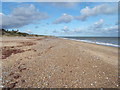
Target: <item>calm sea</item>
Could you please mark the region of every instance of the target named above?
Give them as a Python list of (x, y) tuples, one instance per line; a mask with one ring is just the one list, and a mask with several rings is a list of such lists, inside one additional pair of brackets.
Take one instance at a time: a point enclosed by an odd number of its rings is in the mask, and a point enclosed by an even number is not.
[(118, 39), (120, 39), (120, 36), (119, 38), (117, 37), (63, 37), (61, 38), (74, 40), (81, 41), (91, 43), (93, 43), (103, 45), (116, 47), (120, 47), (120, 45), (118, 45)]

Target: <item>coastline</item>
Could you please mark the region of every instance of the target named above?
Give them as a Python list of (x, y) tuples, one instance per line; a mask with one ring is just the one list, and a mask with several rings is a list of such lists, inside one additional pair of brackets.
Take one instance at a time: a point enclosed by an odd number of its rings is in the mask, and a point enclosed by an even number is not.
[(3, 51), (2, 53), (3, 55), (2, 59), (3, 65), (2, 63), (3, 75), (3, 83), (4, 87), (17, 88), (24, 88), (29, 87), (36, 88), (117, 88), (118, 86), (118, 49), (119, 48), (100, 45), (78, 41), (75, 41), (66, 39), (51, 37), (22, 37), (18, 38), (14, 37), (3, 37), (3, 42), (2, 40), (3, 45), (1, 47)]
[[(62, 38), (62, 39), (73, 40), (73, 41), (78, 41), (79, 42), (80, 41), (80, 42), (86, 42), (86, 43), (96, 44), (96, 45), (110, 46), (110, 47), (116, 47), (116, 48), (120, 48), (120, 45), (112, 44), (112, 43), (94, 42), (89, 40), (71, 39), (70, 38)], [(61, 37), (60, 37), (61, 38)]]

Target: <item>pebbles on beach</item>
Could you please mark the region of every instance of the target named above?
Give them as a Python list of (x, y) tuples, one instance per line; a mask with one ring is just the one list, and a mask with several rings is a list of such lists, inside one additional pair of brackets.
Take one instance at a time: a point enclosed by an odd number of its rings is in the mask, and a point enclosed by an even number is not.
[[(117, 76), (118, 71), (117, 70), (117, 49), (110, 47), (91, 44), (73, 41), (47, 37), (43, 39), (39, 38), (24, 38), (20, 37), (22, 38), (16, 40), (14, 37), (14, 44), (17, 40), (18, 45), (17, 43), (16, 45), (11, 47), (13, 51), (15, 49), (20, 50), (24, 50), (24, 52), (17, 53), (13, 53), (3, 60), (3, 83), (4, 87), (16, 88), (19, 87), (26, 88), (30, 87), (35, 88), (39, 87), (40, 88), (102, 88), (100, 87), (107, 88), (114, 88), (118, 87)], [(5, 38), (4, 41), (13, 41), (13, 39), (11, 38)]]

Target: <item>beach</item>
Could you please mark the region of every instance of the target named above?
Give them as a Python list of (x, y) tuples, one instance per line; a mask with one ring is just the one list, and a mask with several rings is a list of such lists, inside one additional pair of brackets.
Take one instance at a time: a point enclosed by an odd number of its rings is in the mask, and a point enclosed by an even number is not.
[(4, 37), (1, 39), (2, 45), (1, 44), (2, 54), (2, 73), (3, 87), (16, 88), (118, 88), (118, 48), (114, 47), (98, 45), (84, 42), (59, 38), (53, 37), (42, 36), (40, 37)]

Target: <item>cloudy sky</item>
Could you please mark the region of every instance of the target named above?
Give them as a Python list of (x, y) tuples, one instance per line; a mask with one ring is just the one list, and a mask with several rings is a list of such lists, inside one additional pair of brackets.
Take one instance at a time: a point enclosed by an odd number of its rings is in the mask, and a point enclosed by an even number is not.
[(116, 2), (103, 2), (105, 3), (97, 2), (57, 2), (50, 2), (52, 3), (45, 2), (47, 3), (39, 2), (3, 2), (2, 5), (2, 11), (0, 11), (0, 16), (2, 16), (2, 27), (10, 30), (15, 29), (15, 30), (18, 29), (22, 32), (26, 32), (36, 34), (46, 35), (63, 36), (108, 36), (117, 36), (118, 34), (118, 3)]

